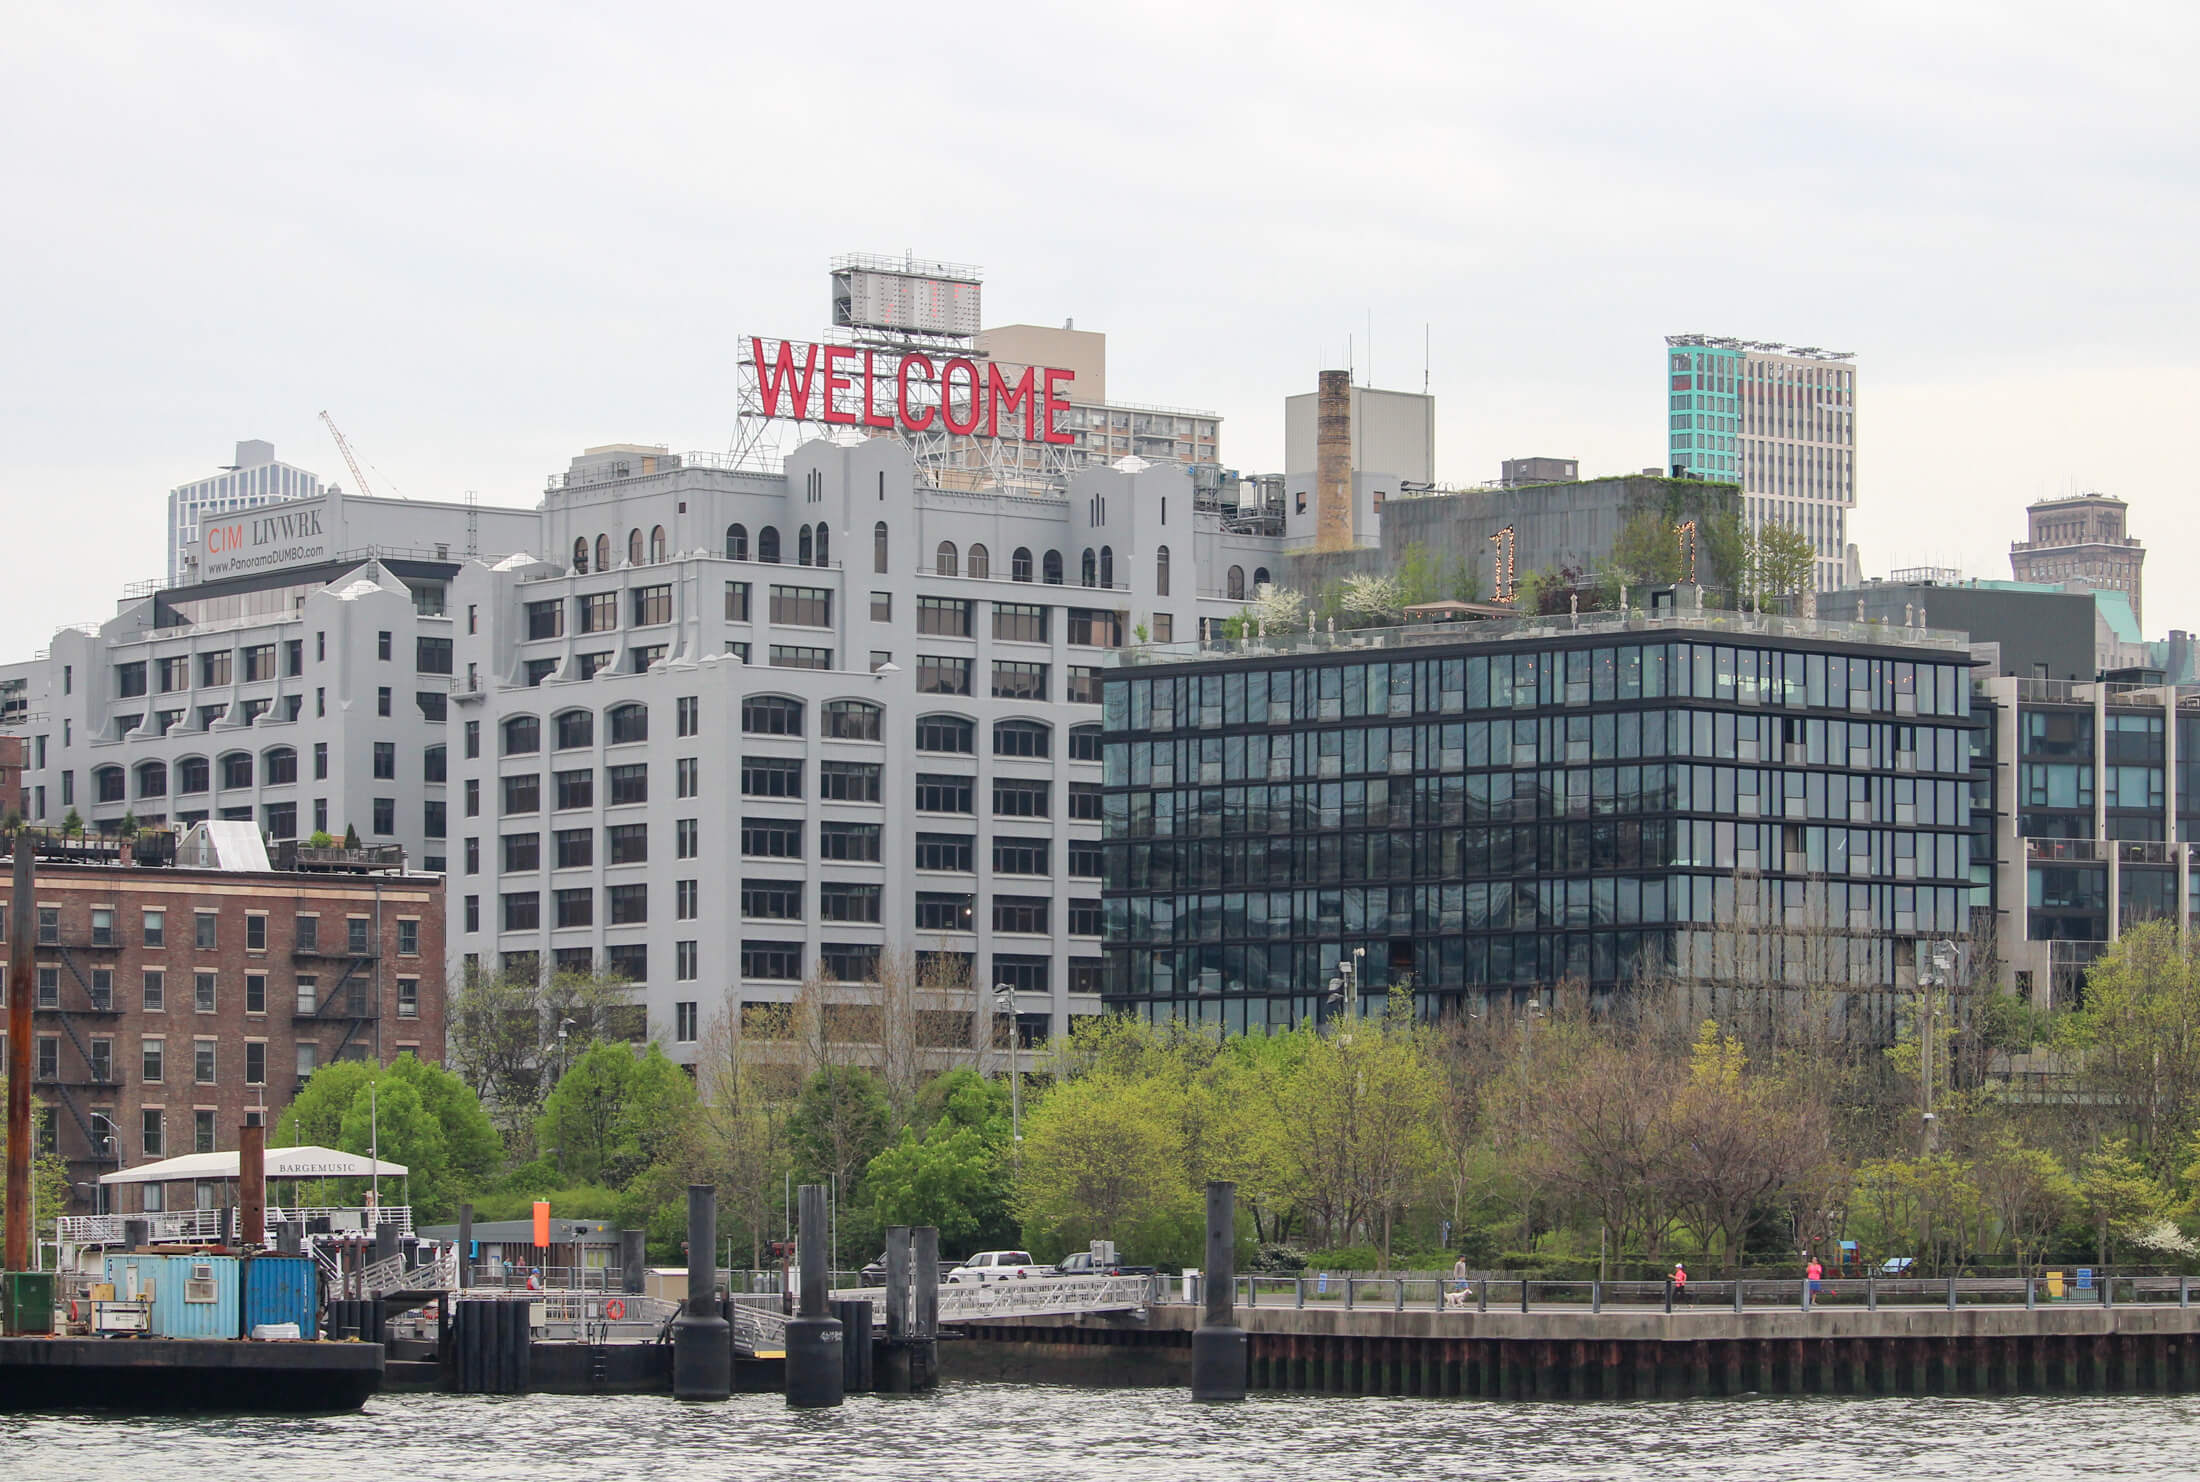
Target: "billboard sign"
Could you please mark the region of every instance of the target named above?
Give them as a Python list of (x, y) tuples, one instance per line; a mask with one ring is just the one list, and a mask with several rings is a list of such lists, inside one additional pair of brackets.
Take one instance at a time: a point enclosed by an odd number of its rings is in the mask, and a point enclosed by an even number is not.
[(961, 354), (934, 355), (751, 337), (750, 350), (757, 413), (767, 418), (838, 425), (912, 435), (933, 434), (1064, 445), (1074, 441), (1063, 420), (1070, 406), (1060, 387), (1075, 374), (1065, 369), (1010, 366)]
[(325, 520), (325, 500), (313, 499), (202, 515), (197, 547), (197, 580), (203, 582), (253, 574), (259, 571), (326, 560), (333, 554)]

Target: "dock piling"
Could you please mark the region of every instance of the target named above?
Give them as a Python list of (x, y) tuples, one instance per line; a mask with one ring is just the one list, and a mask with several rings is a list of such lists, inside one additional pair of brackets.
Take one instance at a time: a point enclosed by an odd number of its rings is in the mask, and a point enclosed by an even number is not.
[(1206, 1225), (1203, 1320), (1192, 1336), (1192, 1396), (1202, 1400), (1241, 1400), (1246, 1397), (1248, 1378), (1248, 1345), (1245, 1331), (1236, 1323), (1234, 1265), (1235, 1252), (1234, 1181), (1209, 1180), (1206, 1192)]
[(825, 1185), (802, 1185), (799, 1191), (799, 1225), (797, 1234), (800, 1265), (799, 1304), (796, 1315), (788, 1320), (786, 1342), (786, 1400), (793, 1408), (826, 1408), (840, 1405), (844, 1397), (843, 1324), (828, 1313), (828, 1293), (831, 1259), (828, 1241), (828, 1205)]
[(674, 1326), (673, 1383), (675, 1397), (684, 1400), (725, 1400), (730, 1396), (732, 1375), (730, 1325), (719, 1310), (715, 1292), (716, 1202), (714, 1185), (689, 1185), (688, 1260), (688, 1297)]

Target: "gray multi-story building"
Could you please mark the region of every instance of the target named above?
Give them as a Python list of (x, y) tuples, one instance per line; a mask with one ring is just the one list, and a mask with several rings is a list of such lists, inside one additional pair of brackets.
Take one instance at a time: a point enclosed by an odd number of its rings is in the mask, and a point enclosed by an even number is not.
[(2098, 493), (2039, 501), (2027, 507), (2027, 539), (2011, 545), (2012, 573), (2017, 580), (2125, 593), (2136, 619), (2142, 619), (2144, 543), (2127, 533), (2127, 503), (2119, 497)]
[(318, 474), (275, 459), (273, 443), (256, 439), (236, 442), (234, 463), (213, 474), (172, 488), (168, 494), (166, 579), (171, 587), (193, 578), (187, 568), (202, 525), (211, 516), (319, 495), (322, 485)]
[(127, 601), (97, 632), (63, 631), (37, 660), (0, 673), (21, 683), (30, 813), (52, 823), (75, 807), (91, 826), (249, 817), (274, 839), (347, 827), (447, 873), (451, 970), (607, 965), (634, 980), (652, 1034), (683, 1059), (727, 1005), (790, 1001), (809, 974), (860, 983), (883, 952), (937, 954), (975, 993), (933, 1012), (969, 1016), (1003, 984), (1028, 1035), (1099, 1009), (1099, 674), (1108, 650), (1129, 643), (1182, 641), (1242, 605), (1226, 599), (1227, 569), (1275, 566), (1282, 539), (1227, 530), (1178, 463), (1084, 469), (1053, 498), (929, 488), (898, 441), (811, 441), (770, 474), (633, 444), (590, 448), (527, 510), (331, 495), (255, 516), (196, 553), (210, 579)]

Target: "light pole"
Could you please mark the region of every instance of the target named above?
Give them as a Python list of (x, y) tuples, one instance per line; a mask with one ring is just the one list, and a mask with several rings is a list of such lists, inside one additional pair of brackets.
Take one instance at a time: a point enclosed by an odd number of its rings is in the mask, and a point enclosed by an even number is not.
[(1328, 982), (1328, 997), (1333, 1013), (1340, 1011), (1346, 1020), (1357, 1019), (1360, 991), (1361, 963), (1366, 951), (1365, 947), (1357, 947), (1347, 956), (1341, 956), (1337, 966), (1337, 975)]
[(1934, 1061), (1937, 1035), (1936, 1012), (1936, 990), (1952, 986), (1958, 963), (1958, 951), (1954, 943), (1944, 939), (1919, 945), (1918, 981), (1921, 997), (1920, 1027), (1922, 1118), (1922, 1151), (1928, 1157), (1937, 1150), (1937, 1121), (1934, 1106)]
[(1011, 1062), (1012, 1158), (1012, 1172), (1020, 1177), (1020, 1026), (1016, 1017), (1013, 985), (998, 982), (994, 988), (996, 1007), (1007, 1011), (1009, 1018), (1008, 1048)]
[[(562, 1080), (568, 1069), (568, 1031), (576, 1026), (576, 1021), (570, 1018), (562, 1018), (557, 1026), (556, 1035), (558, 1044), (559, 1066), (558, 1081)], [(562, 1162), (562, 1129), (554, 1152), (554, 1161), (560, 1174), (564, 1172)]]
[[(93, 1111), (91, 1118), (92, 1122), (105, 1125), (106, 1132), (101, 1140), (102, 1146), (95, 1150), (103, 1161), (114, 1161), (116, 1173), (121, 1171), (123, 1145), (119, 1129), (108, 1115)], [(94, 1182), (92, 1204), (94, 1214), (103, 1214), (107, 1212), (104, 1206), (106, 1191), (105, 1185)]]

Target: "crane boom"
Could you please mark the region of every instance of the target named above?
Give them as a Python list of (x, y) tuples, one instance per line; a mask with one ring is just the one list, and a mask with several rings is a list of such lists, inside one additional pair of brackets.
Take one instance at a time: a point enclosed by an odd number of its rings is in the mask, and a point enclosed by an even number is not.
[(327, 411), (323, 410), (319, 415), (326, 425), (345, 460), (354, 479), (358, 493), (371, 497), (371, 490), (349, 443)]

